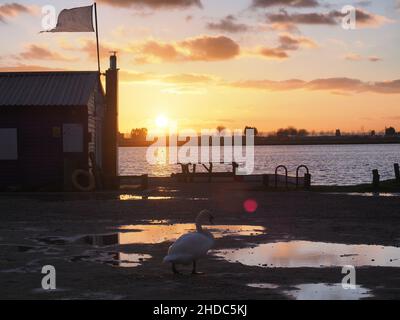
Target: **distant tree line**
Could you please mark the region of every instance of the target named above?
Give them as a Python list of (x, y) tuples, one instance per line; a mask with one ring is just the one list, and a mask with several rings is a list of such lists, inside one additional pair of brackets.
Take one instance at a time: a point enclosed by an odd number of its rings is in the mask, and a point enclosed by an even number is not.
[(291, 126), (287, 128), (282, 128), (277, 130), (276, 135), (279, 137), (304, 137), (309, 135), (309, 132), (305, 129), (296, 129), (295, 127), (291, 127)]
[[(246, 134), (248, 130), (254, 130), (254, 136), (274, 136), (283, 138), (292, 137), (322, 136), (334, 136), (338, 137), (345, 136), (353, 136), (360, 135), (360, 133), (353, 132), (349, 133), (343, 133), (340, 129), (336, 129), (336, 131), (322, 131), (317, 133), (314, 131), (310, 132), (305, 129), (298, 129), (292, 126), (285, 128), (281, 128), (276, 131), (272, 132), (268, 134), (260, 134), (260, 131), (256, 127), (252, 126), (246, 126), (243, 132)], [(120, 133), (120, 140), (130, 140), (134, 142), (145, 142), (148, 133), (148, 129), (144, 128), (136, 128), (131, 130), (130, 134), (126, 135)], [(391, 126), (387, 128), (382, 132), (380, 132), (381, 136), (383, 134), (388, 137), (400, 135), (400, 132), (397, 132), (395, 128)], [(221, 133), (228, 128), (221, 125), (216, 128), (219, 133)], [(377, 134), (375, 130), (372, 130), (367, 134), (371, 136), (376, 136)], [(365, 135), (364, 133), (361, 135)]]

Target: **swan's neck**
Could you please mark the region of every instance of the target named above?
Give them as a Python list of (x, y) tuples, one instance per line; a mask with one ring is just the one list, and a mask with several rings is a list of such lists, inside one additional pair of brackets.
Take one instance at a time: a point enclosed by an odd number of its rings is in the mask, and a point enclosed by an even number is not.
[(214, 238), (212, 234), (212, 233), (205, 229), (203, 229), (202, 224), (198, 222), (196, 222), (196, 228), (197, 232), (202, 234), (203, 235), (204, 235), (213, 240)]
[(205, 233), (204, 232), (202, 225), (199, 221), (196, 221), (196, 228), (197, 232), (201, 233)]

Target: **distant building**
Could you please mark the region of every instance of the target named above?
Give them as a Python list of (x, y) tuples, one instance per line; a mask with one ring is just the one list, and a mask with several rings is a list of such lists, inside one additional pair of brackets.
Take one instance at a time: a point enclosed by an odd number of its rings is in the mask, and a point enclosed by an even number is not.
[[(114, 54), (110, 59), (110, 67), (106, 73), (107, 96), (101, 83), (99, 72), (32, 72), (0, 73), (0, 189), (47, 190), (73, 190), (72, 175), (81, 169), (96, 179), (96, 184), (110, 188), (116, 188), (118, 180), (117, 134), (118, 130), (118, 78), (117, 59)], [(98, 170), (93, 170), (93, 163)]]
[(342, 136), (341, 131), (340, 129), (337, 129), (335, 135), (337, 137), (341, 137)]

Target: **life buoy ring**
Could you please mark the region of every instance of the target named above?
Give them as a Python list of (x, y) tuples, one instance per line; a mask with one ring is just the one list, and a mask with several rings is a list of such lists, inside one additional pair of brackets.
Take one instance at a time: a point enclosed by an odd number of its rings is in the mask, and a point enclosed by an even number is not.
[[(74, 187), (78, 190), (84, 192), (89, 192), (94, 190), (96, 185), (95, 184), (95, 180), (94, 176), (90, 172), (83, 170), (75, 170), (72, 175), (72, 182)], [(88, 181), (88, 185), (87, 186), (83, 186), (79, 183), (78, 179), (81, 176), (83, 176), (87, 177)]]

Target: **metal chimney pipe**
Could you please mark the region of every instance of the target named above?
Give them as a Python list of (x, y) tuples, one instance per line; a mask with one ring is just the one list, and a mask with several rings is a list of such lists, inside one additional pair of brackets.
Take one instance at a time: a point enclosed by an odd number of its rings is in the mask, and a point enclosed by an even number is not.
[(106, 72), (106, 105), (104, 117), (103, 134), (103, 162), (104, 184), (107, 189), (119, 189), (119, 182), (118, 175), (119, 177), (118, 152), (118, 136), (119, 132), (118, 123), (118, 73), (116, 52), (114, 52), (110, 57), (110, 67)]
[(113, 54), (110, 57), (110, 70), (117, 70), (117, 58), (116, 54), (117, 52), (113, 51), (115, 52), (110, 52)]

